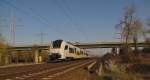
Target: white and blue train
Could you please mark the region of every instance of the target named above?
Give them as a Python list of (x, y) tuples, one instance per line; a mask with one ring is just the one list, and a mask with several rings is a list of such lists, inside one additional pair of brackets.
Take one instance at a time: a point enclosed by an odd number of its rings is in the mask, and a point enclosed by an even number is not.
[(63, 40), (56, 40), (51, 43), (50, 51), (48, 55), (49, 56), (49, 60), (69, 60), (76, 59), (87, 58), (88, 56), (87, 52), (85, 51), (87, 50), (81, 49), (80, 48), (75, 46), (72, 44), (68, 42), (66, 42)]

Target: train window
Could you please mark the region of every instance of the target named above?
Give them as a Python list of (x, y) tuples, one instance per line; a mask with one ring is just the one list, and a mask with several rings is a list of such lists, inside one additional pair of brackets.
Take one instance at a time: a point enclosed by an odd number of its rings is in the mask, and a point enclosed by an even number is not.
[(82, 50), (81, 52), (82, 56), (84, 54)]
[(76, 48), (74, 48), (74, 53), (76, 53)]
[(69, 53), (73, 53), (73, 51), (74, 53), (73, 48), (69, 48)]
[(61, 44), (63, 40), (55, 40), (57, 41), (53, 41), (53, 48), (60, 48), (61, 46)]
[(86, 55), (87, 56), (88, 56), (87, 52)]
[(81, 52), (77, 51), (77, 55), (80, 55), (80, 53)]
[(80, 54), (83, 54), (83, 51), (80, 51)]
[(66, 51), (68, 49), (68, 45), (66, 45), (65, 48)]

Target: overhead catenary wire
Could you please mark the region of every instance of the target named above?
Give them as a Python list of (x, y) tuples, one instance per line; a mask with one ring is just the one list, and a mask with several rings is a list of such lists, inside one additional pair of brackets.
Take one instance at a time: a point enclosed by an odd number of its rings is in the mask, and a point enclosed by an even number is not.
[[(71, 21), (72, 25), (72, 28), (74, 25), (74, 27), (77, 26), (77, 22), (74, 20), (72, 16), (74, 15), (70, 12), (72, 12), (70, 7), (67, 3), (67, 0), (61, 1), (64, 3), (62, 4), (57, 1), (58, 0), (54, 0), (55, 4), (58, 5), (59, 8), (62, 9), (66, 17), (69, 17), (67, 18)], [(76, 31), (77, 33), (81, 33), (81, 35), (82, 35), (87, 39), (85, 40), (89, 40), (89, 38), (88, 38), (86, 33), (77, 27), (76, 27)], [(63, 4), (64, 4), (64, 5), (63, 6)]]
[[(18, 11), (26, 15), (30, 15), (28, 16), (33, 17), (31, 18), (45, 25), (50, 26), (52, 30), (56, 32), (57, 34), (62, 35), (63, 35), (64, 37), (65, 33), (59, 31), (59, 33), (56, 28), (57, 27), (53, 27), (49, 25), (49, 21), (44, 17), (40, 15), (37, 13), (36, 13), (35, 9), (34, 11), (31, 7), (25, 8), (29, 10), (27, 11), (30, 11), (28, 12), (22, 9), (21, 8), (14, 5), (10, 2), (9, 2), (6, 0), (2, 2), (12, 7)], [(64, 10), (65, 6), (63, 6), (58, 3), (59, 8), (61, 8), (65, 14), (72, 23), (72, 25), (76, 25), (76, 24), (72, 17), (70, 16), (72, 16), (71, 11), (72, 10), (68, 7), (65, 9)], [(77, 32), (80, 33), (82, 34), (80, 35), (82, 35), (87, 38), (85, 39), (88, 40), (87, 34), (85, 34), (82, 30), (77, 27), (76, 28)], [(30, 12), (33, 14), (35, 15), (32, 15), (29, 13)], [(57, 5), (57, 0), (56, 3)]]
[[(53, 26), (52, 26), (48, 23), (51, 23), (44, 17), (37, 13), (37, 11), (30, 7), (26, 8), (28, 7), (25, 8), (29, 10), (28, 11), (35, 15), (35, 16), (43, 22), (45, 22), (43, 23), (49, 26), (47, 27), (51, 27), (54, 31), (58, 29), (57, 28)], [(58, 32), (58, 34), (62, 34), (64, 35), (66, 34), (62, 32)], [(23, 5), (22, 3), (21, 5)]]
[[(11, 3), (5, 0), (5, 1), (2, 2), (12, 7), (18, 11), (25, 15), (27, 15), (31, 17), (33, 18), (31, 19), (35, 19), (34, 20), (39, 22), (45, 25), (50, 26), (49, 23), (48, 24), (46, 20), (42, 18), (37, 14), (32, 11), (33, 12), (31, 13), (35, 15), (32, 15), (26, 11), (22, 9), (17, 7)], [(55, 31), (56, 33), (60, 35), (64, 35), (64, 33), (56, 31), (58, 30), (56, 29), (55, 28), (51, 26), (51, 30)], [(30, 9), (29, 8), (29, 10), (30, 10)], [(39, 17), (38, 18), (38, 16), (39, 16)]]

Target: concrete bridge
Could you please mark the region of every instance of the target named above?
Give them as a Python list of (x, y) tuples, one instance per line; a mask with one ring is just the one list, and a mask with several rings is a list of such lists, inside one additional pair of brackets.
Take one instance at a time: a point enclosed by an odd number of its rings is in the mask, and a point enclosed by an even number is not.
[[(83, 49), (99, 48), (118, 48), (124, 45), (124, 43), (118, 42), (98, 42), (94, 43), (83, 43), (73, 44), (76, 46)], [(33, 50), (31, 49), (35, 48), (43, 50), (48, 50), (50, 48), (50, 44), (44, 44), (40, 45), (21, 45), (11, 46), (7, 49), (16, 50)], [(138, 42), (137, 45), (139, 47), (143, 47), (149, 45), (147, 43), (143, 42)], [(134, 43), (132, 42), (128, 44), (132, 47), (134, 46)]]
[[(95, 43), (84, 43), (76, 44), (74, 45), (84, 49), (98, 48), (119, 48), (123, 46), (124, 44), (125, 46), (125, 43), (117, 42), (97, 42)], [(143, 47), (149, 45), (147, 43), (143, 42), (138, 42), (137, 45), (139, 47)], [(130, 47), (133, 47), (135, 45), (133, 44), (135, 43), (131, 42), (129, 43)]]
[[(17, 55), (21, 53), (18, 52), (25, 51), (30, 51), (33, 55), (33, 61), (36, 63), (42, 62), (41, 61), (39, 58), (41, 51), (46, 50), (48, 54), (49, 47), (50, 49), (50, 44), (44, 44), (42, 45), (20, 45), (12, 46), (8, 47), (9, 53), (10, 56), (14, 51), (15, 53), (16, 51)], [(99, 48), (112, 48), (116, 50), (117, 51), (119, 51), (119, 49), (123, 44), (124, 43), (116, 42), (98, 42), (94, 43), (82, 43), (74, 44), (74, 45), (84, 49)], [(139, 47), (143, 47), (149, 45), (143, 42), (139, 42), (137, 46)], [(133, 43), (129, 43), (132, 48), (134, 45)]]

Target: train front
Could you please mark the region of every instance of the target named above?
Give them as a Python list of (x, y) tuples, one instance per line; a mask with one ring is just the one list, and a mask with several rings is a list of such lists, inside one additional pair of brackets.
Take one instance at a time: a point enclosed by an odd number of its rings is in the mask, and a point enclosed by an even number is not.
[(57, 60), (62, 59), (62, 56), (61, 45), (63, 41), (64, 40), (55, 40), (54, 42), (53, 40), (51, 47), (50, 47), (49, 60), (54, 61), (52, 60)]

